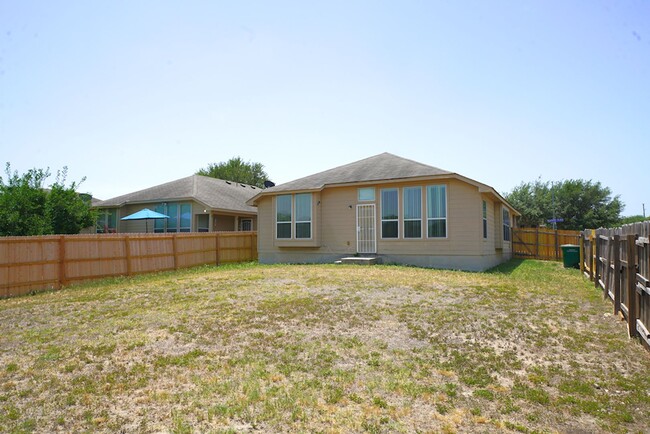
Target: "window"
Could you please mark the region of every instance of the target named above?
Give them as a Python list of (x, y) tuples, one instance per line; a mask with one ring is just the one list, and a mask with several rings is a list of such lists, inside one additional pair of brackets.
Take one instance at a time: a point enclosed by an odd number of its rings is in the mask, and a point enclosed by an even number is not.
[(163, 203), (155, 206), (154, 210), (170, 217), (166, 219), (154, 219), (154, 232), (157, 233), (191, 232), (192, 208), (190, 203)]
[(198, 232), (209, 232), (209, 215), (207, 214), (201, 214), (197, 216), (197, 224)]
[(385, 189), (381, 191), (381, 198), (382, 238), (398, 238), (398, 189)]
[(374, 187), (370, 187), (368, 188), (359, 188), (358, 191), (358, 201), (375, 201), (375, 189)]
[(252, 231), (252, 219), (243, 219), (241, 220), (240, 221), (240, 231)]
[(296, 219), (295, 226), (295, 235), (297, 239), (307, 239), (311, 238), (312, 201), (312, 196), (310, 192), (305, 194), (296, 194), (295, 197)]
[(180, 204), (180, 223), (179, 232), (191, 232), (191, 214), (192, 216), (191, 208), (191, 204)]
[(117, 209), (103, 209), (98, 212), (96, 227), (96, 233), (116, 233)]
[(404, 225), (404, 238), (422, 238), (422, 191), (421, 187), (407, 187), (403, 189)]
[(277, 196), (276, 201), (276, 239), (312, 239), (312, 193), (302, 193), (294, 195), (289, 194)]
[(506, 241), (510, 241), (510, 215), (508, 210), (504, 207), (503, 210), (503, 240)]
[(488, 222), (487, 219), (487, 203), (486, 201), (482, 201), (482, 216), (483, 234), (483, 238), (487, 240), (487, 226)]
[(434, 185), (427, 187), (427, 236), (430, 238), (444, 238), (447, 236), (446, 191), (446, 185)]
[(292, 226), (292, 195), (282, 195), (277, 197), (276, 202), (276, 237), (279, 239), (290, 239), (292, 236), (291, 226)]

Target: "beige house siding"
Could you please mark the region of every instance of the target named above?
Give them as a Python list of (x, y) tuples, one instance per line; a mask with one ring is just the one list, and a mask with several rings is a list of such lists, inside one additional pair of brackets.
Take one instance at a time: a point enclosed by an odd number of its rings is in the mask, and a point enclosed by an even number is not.
[[(276, 240), (275, 235), (275, 196), (261, 197), (258, 203), (259, 226), (258, 249), (260, 262), (328, 262), (346, 255), (357, 253), (357, 231), (356, 212), (358, 204), (375, 204), (377, 252), (385, 261), (441, 268), (459, 268), (471, 270), (480, 270), (491, 267), (509, 258), (509, 243), (504, 243), (502, 251), (495, 248), (496, 236), (502, 237), (502, 232), (495, 231), (495, 214), (501, 212), (501, 204), (494, 202), (491, 195), (480, 193), (478, 187), (456, 179), (367, 184), (357, 186), (331, 187), (312, 194), (312, 240), (307, 241), (291, 240)], [(426, 238), (426, 186), (446, 184), (447, 194), (447, 238)], [(403, 187), (422, 186), (422, 239), (405, 239), (403, 232)], [(381, 239), (381, 190), (385, 188), (397, 188), (399, 204), (399, 237), (395, 239)], [(359, 187), (375, 187), (375, 201), (358, 201), (357, 192)], [(486, 200), (488, 207), (488, 238), (484, 241), (482, 229), (482, 200)]]

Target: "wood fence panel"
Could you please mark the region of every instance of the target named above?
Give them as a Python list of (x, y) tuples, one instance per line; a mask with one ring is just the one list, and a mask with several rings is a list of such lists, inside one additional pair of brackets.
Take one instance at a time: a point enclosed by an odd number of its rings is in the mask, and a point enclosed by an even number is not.
[(561, 261), (563, 258), (561, 246), (565, 244), (569, 244), (578, 245), (580, 241), (580, 231), (556, 230), (541, 228), (516, 228), (512, 230), (513, 232), (512, 243), (514, 256), (520, 258), (532, 258), (544, 260), (552, 260)]
[(236, 262), (257, 260), (257, 236), (256, 232), (213, 232), (207, 233), (149, 234), (97, 234), (0, 238), (0, 298), (26, 294), (35, 291), (60, 288), (65, 285), (86, 280), (115, 276), (136, 274), (190, 267), (205, 264), (216, 264), (220, 262)]
[(580, 239), (582, 261), (581, 266), (586, 275), (592, 279), (597, 287), (602, 289), (605, 297), (612, 300), (615, 314), (620, 314), (626, 321), (630, 337), (639, 337), (645, 346), (650, 350), (650, 222), (626, 225), (621, 228), (601, 229), (583, 232)]

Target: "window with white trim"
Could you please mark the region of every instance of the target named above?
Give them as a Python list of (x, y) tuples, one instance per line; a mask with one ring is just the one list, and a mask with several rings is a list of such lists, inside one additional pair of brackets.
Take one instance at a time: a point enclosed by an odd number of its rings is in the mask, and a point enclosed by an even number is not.
[(312, 193), (304, 193), (302, 194), (295, 194), (295, 237), (298, 239), (311, 239), (312, 201)]
[(381, 238), (398, 238), (399, 234), (399, 218), (398, 191), (395, 187), (390, 189), (381, 189)]
[(482, 218), (483, 234), (483, 238), (487, 240), (487, 230), (488, 226), (487, 215), (487, 203), (484, 199), (482, 202)]
[(403, 205), (404, 213), (403, 218), (404, 234), (404, 238), (422, 238), (422, 188), (418, 186), (419, 187), (405, 187), (402, 192), (403, 196)]
[(446, 185), (432, 185), (427, 187), (427, 238), (447, 238), (447, 208)]
[(369, 187), (365, 188), (358, 188), (358, 201), (375, 201), (375, 188), (373, 187)]
[(510, 214), (508, 210), (504, 207), (503, 210), (503, 240), (506, 241), (510, 241), (510, 230), (511, 226), (510, 221)]
[(285, 195), (280, 195), (276, 197), (276, 239), (312, 239), (312, 193), (302, 193), (293, 195), (289, 194)]
[(292, 195), (281, 195), (276, 197), (276, 238), (281, 239), (292, 239)]

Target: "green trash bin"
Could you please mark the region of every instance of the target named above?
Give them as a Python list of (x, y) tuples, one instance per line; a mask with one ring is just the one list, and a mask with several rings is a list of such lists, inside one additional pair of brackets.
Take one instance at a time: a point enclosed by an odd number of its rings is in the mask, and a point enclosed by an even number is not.
[(563, 260), (564, 268), (579, 268), (580, 256), (580, 246), (571, 244), (565, 244), (561, 246), (563, 255)]

